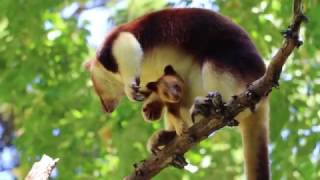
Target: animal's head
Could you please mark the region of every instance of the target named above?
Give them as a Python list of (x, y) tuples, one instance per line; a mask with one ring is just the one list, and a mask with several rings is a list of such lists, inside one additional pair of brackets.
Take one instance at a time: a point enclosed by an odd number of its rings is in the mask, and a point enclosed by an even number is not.
[(184, 83), (182, 79), (176, 72), (171, 65), (167, 65), (169, 66), (166, 66), (164, 71), (164, 75), (154, 82), (151, 82), (147, 84), (147, 88), (152, 91), (157, 93), (160, 98), (163, 102), (173, 103), (177, 103), (180, 102), (183, 96), (184, 90)]
[(98, 60), (94, 59), (86, 63), (86, 68), (90, 71), (92, 83), (95, 90), (100, 99), (101, 103), (103, 107), (104, 111), (110, 113), (114, 111), (121, 99), (124, 95), (124, 91), (123, 88), (124, 86), (121, 80), (119, 73), (117, 73), (107, 70)]
[(100, 98), (103, 106), (106, 112), (111, 112), (115, 109), (119, 102), (121, 98), (126, 94), (129, 99), (133, 100), (132, 95), (132, 83), (134, 83), (139, 76), (141, 62), (143, 55), (142, 49), (139, 43), (133, 34), (126, 32), (120, 32), (119, 28), (112, 31), (98, 52), (96, 59), (91, 61), (92, 62), (87, 63), (87, 67), (90, 71), (93, 84), (96, 92)]

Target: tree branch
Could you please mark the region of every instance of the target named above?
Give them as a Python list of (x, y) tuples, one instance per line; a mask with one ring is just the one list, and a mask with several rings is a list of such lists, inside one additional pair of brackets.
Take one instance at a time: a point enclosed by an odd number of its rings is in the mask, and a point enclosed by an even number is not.
[[(294, 15), (292, 23), (283, 34), (286, 39), (285, 40), (281, 47), (273, 58), (265, 73), (262, 77), (251, 84), (245, 91), (238, 95), (234, 96), (231, 100), (224, 104), (223, 114), (212, 113), (190, 128), (187, 134), (177, 137), (160, 152), (155, 155), (150, 155), (150, 157), (134, 165), (135, 169), (132, 173), (125, 178), (125, 180), (143, 180), (150, 179), (169, 165), (177, 154), (183, 154), (196, 144), (205, 139), (212, 133), (234, 122), (233, 118), (238, 114), (247, 108), (253, 108), (258, 102), (269, 94), (273, 87), (277, 87), (282, 68), (288, 57), (296, 47), (299, 47), (302, 43), (299, 39), (299, 32), (301, 23), (307, 20), (302, 11), (302, 4), (301, 0), (295, 0), (293, 11)], [(214, 106), (215, 100), (219, 100), (219, 95), (213, 95), (212, 101)], [(195, 102), (195, 106), (197, 106), (197, 99)]]
[(39, 162), (34, 163), (31, 169), (25, 179), (26, 180), (48, 180), (50, 176), (52, 171), (56, 165), (59, 160), (60, 159), (53, 159), (50, 157), (46, 155), (43, 155)]

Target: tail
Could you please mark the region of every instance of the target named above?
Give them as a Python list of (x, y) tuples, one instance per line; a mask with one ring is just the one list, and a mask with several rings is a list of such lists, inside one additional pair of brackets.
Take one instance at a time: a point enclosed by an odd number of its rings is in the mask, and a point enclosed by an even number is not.
[(267, 99), (264, 99), (254, 113), (248, 116), (247, 118), (240, 122), (240, 126), (242, 137), (243, 144), (244, 148), (245, 166), (245, 170), (247, 178), (247, 180), (269, 180), (270, 178), (269, 168), (268, 147), (269, 109), (269, 104)]

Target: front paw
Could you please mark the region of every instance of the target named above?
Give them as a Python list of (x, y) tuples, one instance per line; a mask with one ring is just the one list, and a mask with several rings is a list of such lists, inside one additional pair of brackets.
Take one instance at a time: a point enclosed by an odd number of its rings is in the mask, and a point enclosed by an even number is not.
[(145, 105), (142, 110), (143, 112), (142, 111), (143, 116), (146, 121), (152, 121), (157, 120), (161, 118), (162, 112), (163, 103), (159, 101), (155, 101)]
[(159, 152), (169, 143), (175, 138), (176, 134), (176, 132), (175, 131), (171, 131), (161, 130), (154, 133), (153, 134), (149, 139), (147, 145), (147, 147), (148, 151), (156, 155)]
[(135, 82), (131, 83), (130, 89), (131, 93), (130, 91), (130, 96), (131, 96), (133, 100), (138, 101), (144, 101), (146, 97), (144, 93), (145, 92), (140, 91), (140, 87), (138, 83), (139, 82), (133, 81)]
[(174, 167), (180, 169), (182, 169), (187, 165), (189, 164), (187, 162), (183, 155), (176, 154), (173, 158), (171, 163), (170, 164)]
[(219, 117), (223, 116), (224, 112), (224, 104), (222, 100), (222, 95), (217, 92), (211, 92), (205, 97), (197, 97), (191, 109), (191, 115), (193, 123), (195, 123), (195, 118), (197, 115), (201, 115), (205, 117), (211, 117), (209, 116)]

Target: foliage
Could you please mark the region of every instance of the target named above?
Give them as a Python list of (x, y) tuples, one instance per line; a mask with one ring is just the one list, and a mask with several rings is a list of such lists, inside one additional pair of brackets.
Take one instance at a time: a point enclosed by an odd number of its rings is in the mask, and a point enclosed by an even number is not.
[[(15, 109), (16, 139), (15, 143), (21, 154), (21, 165), (18, 170), (21, 175), (25, 174), (33, 162), (44, 153), (61, 158), (58, 166), (57, 179), (122, 179), (132, 168), (132, 164), (146, 157), (145, 142), (154, 131), (162, 126), (162, 122), (150, 124), (144, 122), (140, 114), (140, 104), (124, 100), (118, 109), (110, 115), (102, 114), (99, 101), (93, 92), (89, 78), (82, 65), (84, 60), (92, 56), (86, 40), (90, 33), (86, 28), (86, 24), (79, 25), (76, 17), (62, 17), (60, 11), (74, 3), (83, 3), (87, 1), (48, 0), (22, 1), (0, 0), (0, 103), (10, 104)], [(320, 7), (319, 0), (305, 1), (306, 11), (310, 21), (302, 31), (304, 44), (290, 59), (283, 75), (280, 89), (272, 93), (270, 145), (272, 161), (272, 173), (274, 179), (320, 179), (320, 113), (319, 109), (320, 99), (320, 59), (320, 33), (319, 29)], [(280, 1), (274, 0), (266, 1), (212, 0), (203, 6), (213, 7), (239, 24), (250, 34), (264, 58), (268, 60), (283, 40), (279, 32), (289, 23), (291, 16), (291, 0)], [(215, 134), (213, 138), (203, 142), (186, 155), (192, 165), (185, 172), (170, 167), (154, 179), (209, 179), (214, 176), (223, 179), (240, 179), (243, 175), (241, 141), (236, 129), (225, 129)], [(121, 23), (145, 13), (171, 5), (188, 6), (195, 6), (197, 1), (173, 1), (130, 0), (126, 1), (110, 1), (106, 8), (112, 12), (113, 23)]]

